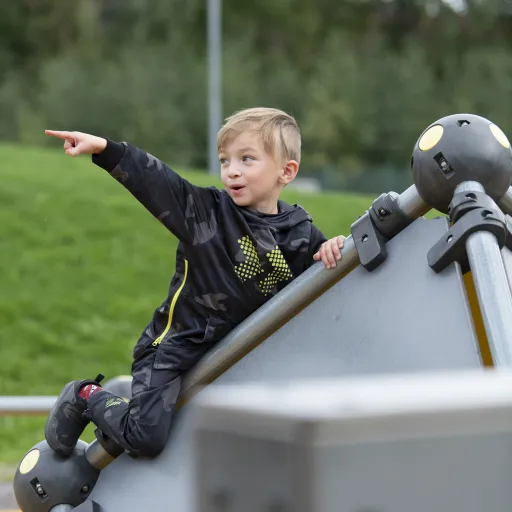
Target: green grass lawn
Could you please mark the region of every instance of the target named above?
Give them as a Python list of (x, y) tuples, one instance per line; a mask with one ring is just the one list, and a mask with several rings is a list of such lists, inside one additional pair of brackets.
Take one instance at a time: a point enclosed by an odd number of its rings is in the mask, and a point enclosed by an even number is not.
[[(132, 348), (155, 308), (165, 298), (169, 281), (174, 269), (175, 238), (112, 178), (84, 157), (75, 159), (65, 156), (57, 143), (54, 151), (0, 145), (1, 176), (0, 199), (1, 286), (0, 291), (0, 357), (3, 364), (0, 379), (0, 395), (56, 395), (66, 381), (93, 377), (100, 372), (109, 377), (129, 373)], [(313, 195), (289, 190), (282, 197), (292, 203), (297, 202), (307, 209), (327, 236), (349, 233), (350, 224), (369, 206), (374, 198), (334, 194)], [(43, 438), (44, 418), (0, 417), (0, 463), (10, 465), (18, 463), (24, 452)], [(185, 176), (192, 182), (201, 185), (220, 184), (204, 173), (185, 172)], [(84, 439), (91, 440), (91, 428)]]

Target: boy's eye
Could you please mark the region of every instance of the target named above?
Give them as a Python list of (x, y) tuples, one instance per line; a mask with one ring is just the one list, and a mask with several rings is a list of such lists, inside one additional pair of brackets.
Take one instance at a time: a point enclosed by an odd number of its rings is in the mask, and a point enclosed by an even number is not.
[(253, 157), (249, 155), (245, 155), (243, 158), (243, 161), (254, 160), (254, 158)]
[(222, 158), (220, 159), (219, 160), (220, 164), (223, 165), (227, 162), (227, 159), (223, 158)]

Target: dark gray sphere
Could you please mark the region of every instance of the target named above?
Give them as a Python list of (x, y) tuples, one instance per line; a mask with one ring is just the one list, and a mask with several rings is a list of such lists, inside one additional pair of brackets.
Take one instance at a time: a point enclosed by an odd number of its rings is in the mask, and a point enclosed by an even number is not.
[(47, 512), (57, 505), (66, 504), (76, 507), (82, 503), (90, 494), (99, 476), (99, 471), (91, 466), (84, 455), (88, 444), (80, 440), (70, 457), (64, 458), (56, 454), (45, 441), (38, 443), (26, 454), (20, 463), (15, 474), (13, 488), (18, 505), (22, 511), (41, 512)]
[(486, 192), (494, 201), (498, 201), (506, 193), (512, 182), (512, 150), (508, 139), (499, 127), (485, 118), (471, 114), (457, 114), (442, 118), (432, 124), (422, 133), (414, 147), (411, 164), (415, 186), (423, 200), (433, 208), (446, 213), (456, 187), (464, 181), (477, 181), (484, 187)]

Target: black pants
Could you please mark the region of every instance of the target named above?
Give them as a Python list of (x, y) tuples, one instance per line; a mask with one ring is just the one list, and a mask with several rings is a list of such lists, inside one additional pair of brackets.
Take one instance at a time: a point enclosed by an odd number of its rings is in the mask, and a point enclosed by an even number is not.
[(95, 393), (88, 401), (88, 410), (85, 415), (106, 435), (123, 448), (127, 454), (133, 457), (155, 457), (161, 453), (165, 446), (169, 437), (184, 373), (202, 357), (207, 347), (201, 344), (180, 342), (180, 344), (165, 342), (155, 348), (150, 338), (143, 335), (135, 347), (132, 368), (132, 397), (129, 402), (105, 390)]

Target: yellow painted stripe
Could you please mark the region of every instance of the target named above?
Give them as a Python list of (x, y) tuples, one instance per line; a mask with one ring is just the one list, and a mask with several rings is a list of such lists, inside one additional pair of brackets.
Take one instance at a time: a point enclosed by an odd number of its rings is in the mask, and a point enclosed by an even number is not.
[(183, 281), (176, 293), (175, 293), (170, 306), (169, 310), (168, 321), (166, 327), (162, 333), (151, 345), (156, 346), (160, 344), (169, 330), (172, 322), (173, 314), (176, 303), (179, 296), (185, 284), (187, 278), (188, 270), (188, 262), (185, 258), (185, 269)]
[(464, 281), (471, 312), (479, 345), (482, 362), (484, 367), (492, 367), (494, 366), (488, 340), (486, 333), (482, 315), (479, 304), (476, 290), (471, 271), (464, 275)]

